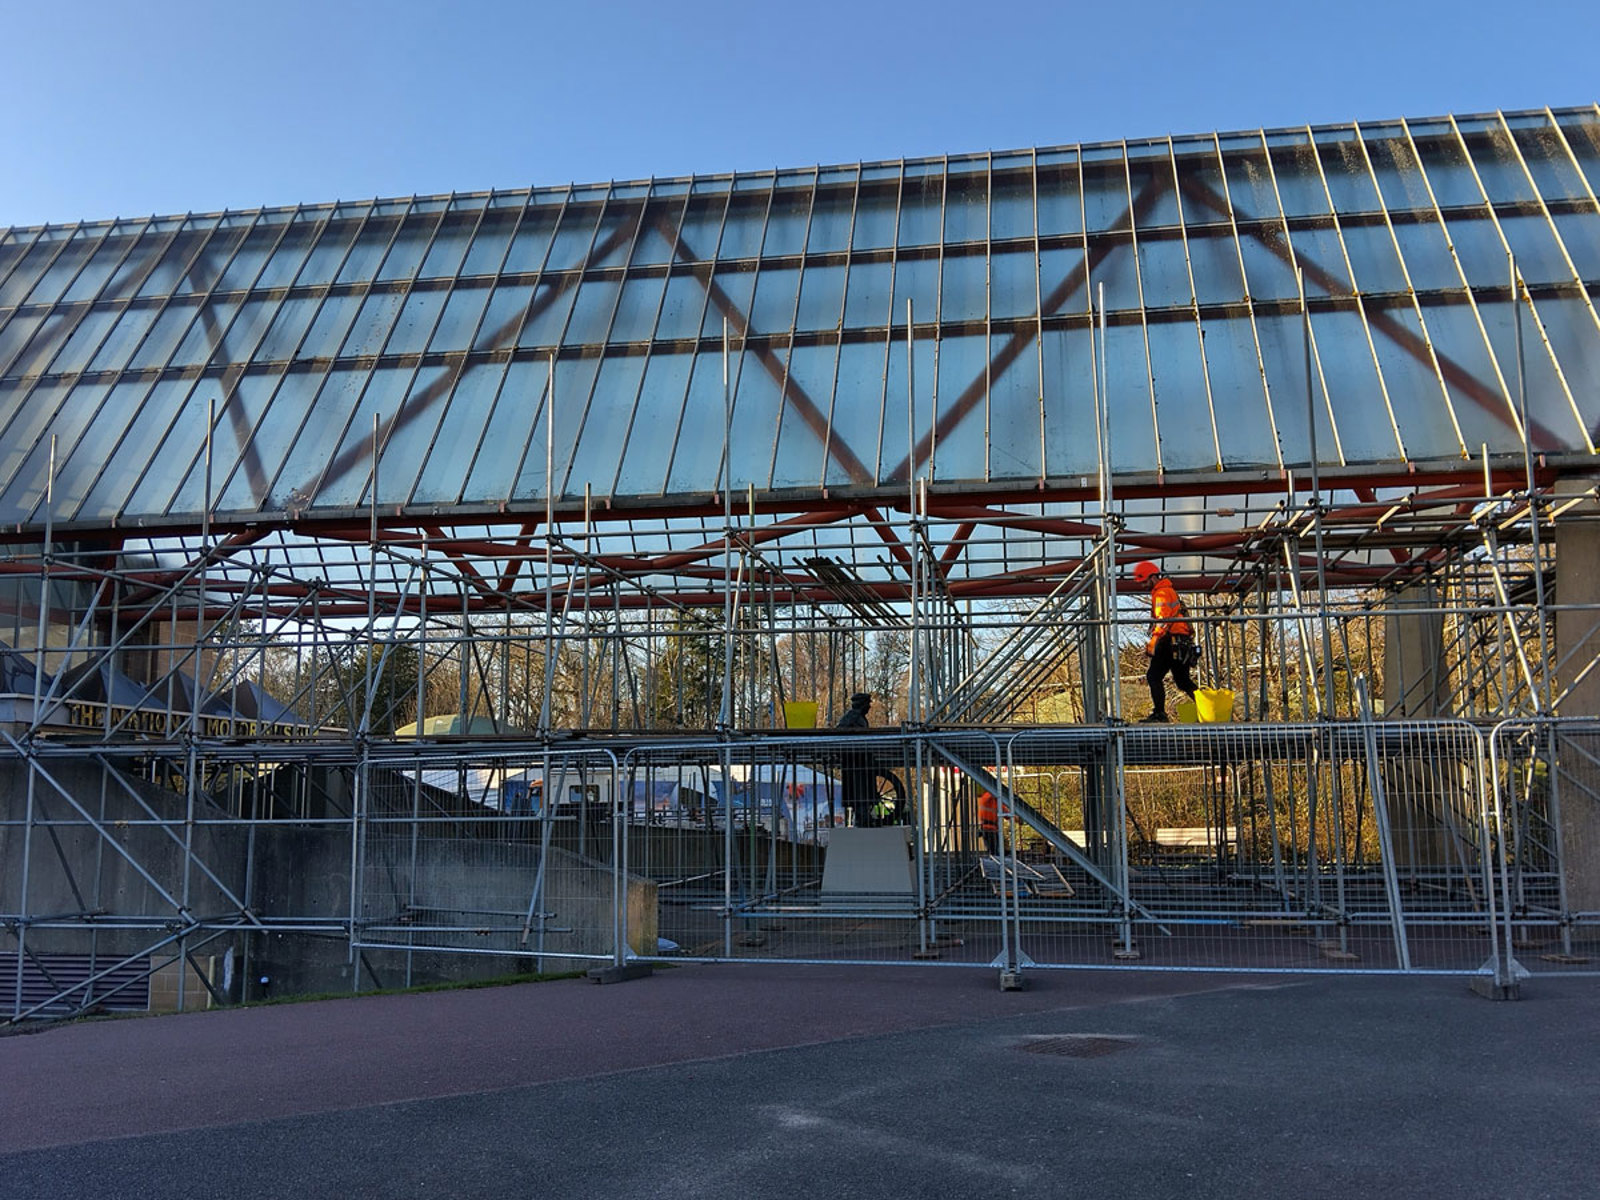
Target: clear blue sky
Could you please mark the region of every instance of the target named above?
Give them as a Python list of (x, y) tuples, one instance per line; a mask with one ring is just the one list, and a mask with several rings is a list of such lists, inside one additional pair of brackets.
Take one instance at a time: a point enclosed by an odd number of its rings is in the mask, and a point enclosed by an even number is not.
[(0, 226), (329, 200), (890, 158), (1187, 132), (1591, 103), (1600, 98), (1600, 0), (1346, 3), (993, 1), (673, 0), (581, 3), (387, 0), (148, 0), (0, 0), (6, 99), (0, 118)]

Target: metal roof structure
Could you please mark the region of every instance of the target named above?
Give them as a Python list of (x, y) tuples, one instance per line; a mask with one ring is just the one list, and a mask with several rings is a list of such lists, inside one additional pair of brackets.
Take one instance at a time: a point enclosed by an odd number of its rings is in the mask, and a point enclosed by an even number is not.
[[(0, 236), (0, 520), (14, 532), (43, 528), (52, 434), (57, 448), (50, 516), (58, 527), (196, 526), (207, 503), (216, 522), (339, 516), (376, 503), (388, 515), (539, 511), (553, 469), (557, 502), (584, 496), (615, 511), (700, 504), (723, 489), (723, 334), (728, 329), (731, 490), (765, 499), (901, 495), (914, 474), (954, 489), (1050, 490), (1098, 472), (1096, 383), (1107, 395), (1109, 461), (1119, 476), (1229, 480), (1320, 465), (1372, 478), (1522, 452), (1511, 259), (1525, 291), (1528, 444), (1544, 455), (1593, 454), (1600, 413), (1600, 330), (1592, 295), (1600, 280), (1600, 114), (1592, 108), (1224, 134), (835, 167), (11, 229)], [(1096, 345), (1094, 307), (1104, 294), (1104, 336)]]

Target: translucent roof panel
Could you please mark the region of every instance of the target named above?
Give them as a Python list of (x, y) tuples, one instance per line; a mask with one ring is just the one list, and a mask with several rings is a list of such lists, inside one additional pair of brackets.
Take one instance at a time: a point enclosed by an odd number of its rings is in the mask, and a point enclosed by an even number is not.
[[(773, 495), (904, 493), (908, 476), (999, 490), (1047, 487), (1096, 472), (1103, 453), (1118, 473), (1185, 478), (1327, 466), (1379, 473), (1523, 452), (1592, 455), (1600, 413), (1600, 204), (1600, 111), (1590, 108), (1240, 133), (768, 173), (12, 229), (0, 234), (0, 520), (9, 525), (186, 524), (209, 505), (220, 519), (348, 514), (377, 502), (388, 513), (541, 511), (548, 492), (624, 508), (702, 502), (725, 485)], [(1105, 441), (1095, 436), (1099, 392), (1110, 410)]]

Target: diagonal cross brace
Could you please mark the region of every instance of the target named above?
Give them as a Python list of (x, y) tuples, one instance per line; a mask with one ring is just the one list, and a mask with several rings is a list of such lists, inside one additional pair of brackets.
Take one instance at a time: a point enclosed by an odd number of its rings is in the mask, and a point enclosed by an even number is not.
[(937, 754), (995, 796), (1002, 797), (1009, 814), (1021, 821), (1067, 857), (1110, 894), (1118, 897), (1131, 910), (1154, 922), (1156, 918), (1153, 913), (1133, 899), (1129, 893), (1117, 887), (1091, 859), (1074, 843), (1063, 835), (1057, 827), (988, 772), (972, 764), (935, 740), (928, 743)]

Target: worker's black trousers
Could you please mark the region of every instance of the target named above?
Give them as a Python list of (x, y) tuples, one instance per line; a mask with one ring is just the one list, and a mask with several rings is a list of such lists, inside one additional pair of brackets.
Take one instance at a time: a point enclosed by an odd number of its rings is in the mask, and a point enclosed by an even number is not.
[(1150, 690), (1154, 712), (1164, 712), (1166, 697), (1165, 678), (1170, 673), (1175, 685), (1192, 700), (1196, 689), (1188, 666), (1175, 657), (1172, 634), (1165, 634), (1158, 641), (1151, 657), (1146, 677)]

